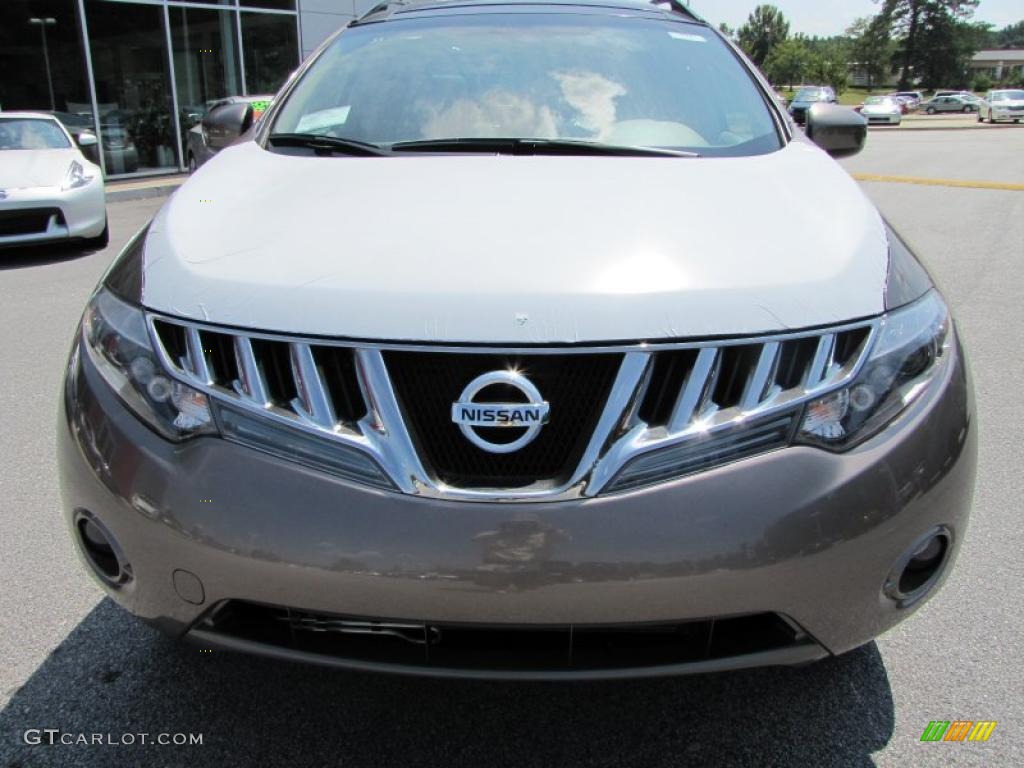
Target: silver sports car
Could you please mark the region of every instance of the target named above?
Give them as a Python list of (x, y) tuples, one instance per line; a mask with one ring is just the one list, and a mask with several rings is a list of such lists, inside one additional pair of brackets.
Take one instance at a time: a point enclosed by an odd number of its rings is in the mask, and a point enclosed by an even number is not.
[[(108, 234), (104, 186), (101, 169), (86, 158), (75, 144), (65, 127), (52, 116), (23, 112), (2, 112), (0, 116), (0, 246), (56, 241), (83, 240), (91, 247), (104, 247), (108, 241)], [(79, 136), (83, 146), (95, 145), (95, 136), (86, 133)]]

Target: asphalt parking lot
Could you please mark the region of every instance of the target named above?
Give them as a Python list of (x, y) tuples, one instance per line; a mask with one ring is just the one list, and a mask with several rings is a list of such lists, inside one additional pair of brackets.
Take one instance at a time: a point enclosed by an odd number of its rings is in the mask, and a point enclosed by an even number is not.
[[(1024, 662), (1020, 586), (1024, 578), (1024, 559), (1020, 556), (1024, 487), (1017, 426), (1024, 422), (1024, 363), (1017, 324), (1024, 319), (1024, 188), (1024, 127), (1004, 130), (904, 132), (871, 131), (866, 152), (843, 163), (852, 173), (900, 180), (862, 181), (865, 191), (924, 258), (956, 312), (973, 362), (981, 434), (979, 483), (973, 522), (957, 568), (939, 597), (895, 630), (851, 654), (803, 668), (759, 670), (655, 681), (569, 684), (453, 682), (355, 674), (225, 654), (203, 654), (165, 639), (106, 600), (76, 560), (61, 518), (53, 457), (57, 394), (65, 356), (85, 299), (114, 254), (162, 203), (158, 198), (110, 205), (112, 240), (106, 251), (82, 254), (63, 250), (0, 253), (0, 415), (0, 453), (6, 461), (0, 477), (0, 659), (0, 766), (342, 765), (347, 766), (680, 766), (689, 764), (792, 766), (1024, 765)], [(49, 728), (72, 734), (202, 734), (202, 746), (36, 746), (23, 743), (25, 730)], [(919, 739), (929, 720), (998, 720), (988, 743), (922, 743)]]

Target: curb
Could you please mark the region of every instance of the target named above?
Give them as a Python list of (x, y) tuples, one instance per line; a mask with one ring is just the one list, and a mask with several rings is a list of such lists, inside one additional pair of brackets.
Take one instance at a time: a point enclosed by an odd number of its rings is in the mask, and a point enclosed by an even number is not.
[(168, 196), (179, 188), (184, 180), (176, 180), (176, 181), (157, 185), (133, 188), (119, 188), (116, 182), (107, 188), (105, 194), (107, 203), (154, 198)]
[[(1021, 128), (1022, 126), (1011, 123), (993, 125), (985, 124), (980, 124), (964, 126), (936, 126), (932, 127), (920, 126), (909, 126), (902, 125), (894, 129), (894, 131), (910, 131), (915, 132), (938, 131), (956, 131), (979, 130), (991, 130), (1000, 129)], [(892, 126), (874, 126), (875, 130), (890, 128)]]

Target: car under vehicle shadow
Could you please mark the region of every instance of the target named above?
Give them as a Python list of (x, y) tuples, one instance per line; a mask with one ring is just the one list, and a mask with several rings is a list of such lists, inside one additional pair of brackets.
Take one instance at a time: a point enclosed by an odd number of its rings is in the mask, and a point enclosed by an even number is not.
[[(894, 705), (886, 671), (874, 642), (845, 656), (798, 668), (761, 669), (720, 674), (620, 682), (544, 683), (452, 681), (354, 673), (200, 649), (166, 639), (104, 599), (62, 642), (0, 712), (0, 767), (17, 768), (40, 765), (343, 766), (644, 766), (870, 766), (872, 753), (886, 746), (894, 729)], [(115, 741), (135, 740), (132, 745), (26, 745), (26, 729), (58, 728), (64, 734), (98, 734)], [(202, 746), (140, 745), (140, 733), (202, 734)]]
[(0, 247), (0, 271), (36, 267), (72, 261), (89, 256), (104, 249), (77, 242), (65, 242), (67, 243)]

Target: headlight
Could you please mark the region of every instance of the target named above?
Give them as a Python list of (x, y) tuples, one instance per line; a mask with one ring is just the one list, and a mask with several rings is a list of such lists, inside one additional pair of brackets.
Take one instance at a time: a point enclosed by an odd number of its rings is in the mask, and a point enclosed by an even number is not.
[(137, 416), (167, 439), (179, 440), (192, 436), (216, 432), (206, 395), (169, 377), (162, 368), (152, 347), (144, 315), (140, 309), (124, 302), (106, 289), (100, 289), (92, 298), (83, 318), (83, 342), (91, 360), (108, 384)]
[(885, 299), (885, 310), (897, 309), (919, 299), (933, 288), (933, 282), (927, 272), (901, 237), (886, 221), (885, 227), (889, 253), (889, 260)]
[(837, 451), (846, 450), (875, 434), (917, 399), (935, 377), (949, 354), (951, 320), (948, 310), (937, 292), (933, 290), (917, 302), (884, 317), (869, 357), (854, 381), (846, 387), (810, 403), (803, 418), (797, 441)]
[(89, 183), (94, 178), (92, 174), (87, 173), (83, 165), (75, 159), (71, 164), (61, 188), (64, 191), (81, 187)]

